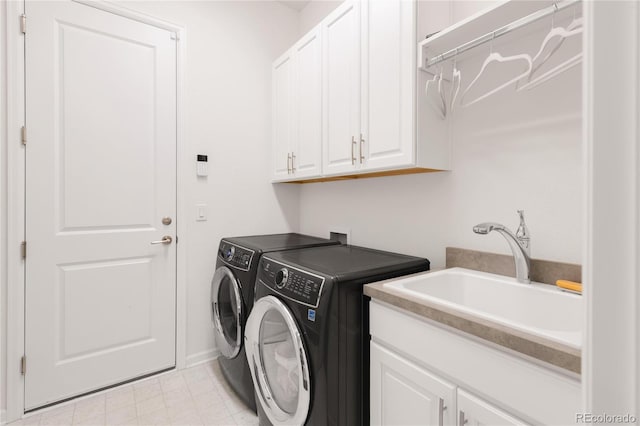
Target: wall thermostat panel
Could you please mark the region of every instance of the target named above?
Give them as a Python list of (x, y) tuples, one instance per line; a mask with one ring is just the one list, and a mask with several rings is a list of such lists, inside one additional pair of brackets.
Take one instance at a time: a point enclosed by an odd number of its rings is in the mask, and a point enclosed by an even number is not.
[(197, 176), (208, 176), (208, 156), (206, 155), (199, 155), (201, 154), (197, 155)]

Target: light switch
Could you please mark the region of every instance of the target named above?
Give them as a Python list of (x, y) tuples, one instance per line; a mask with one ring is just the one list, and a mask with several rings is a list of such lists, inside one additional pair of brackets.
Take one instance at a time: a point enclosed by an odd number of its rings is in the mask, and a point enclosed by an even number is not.
[(205, 204), (197, 204), (196, 207), (196, 221), (206, 221), (207, 219), (207, 205)]

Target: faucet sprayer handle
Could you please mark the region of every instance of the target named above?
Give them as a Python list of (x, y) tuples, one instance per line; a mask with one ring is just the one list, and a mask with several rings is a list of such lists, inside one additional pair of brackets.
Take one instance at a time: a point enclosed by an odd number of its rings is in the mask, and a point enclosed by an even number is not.
[(528, 228), (525, 222), (524, 214), (524, 210), (516, 210), (520, 218), (520, 223), (516, 233), (516, 237), (523, 248), (527, 250), (527, 254), (529, 254), (530, 248), (530, 233)]

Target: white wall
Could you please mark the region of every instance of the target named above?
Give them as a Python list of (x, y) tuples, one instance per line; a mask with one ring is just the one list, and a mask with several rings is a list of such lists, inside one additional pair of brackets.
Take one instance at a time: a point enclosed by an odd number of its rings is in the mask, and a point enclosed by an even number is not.
[[(223, 236), (292, 231), (298, 228), (297, 187), (270, 185), (271, 121), (271, 61), (295, 41), (298, 29), (298, 17), (296, 11), (274, 2), (181, 2), (142, 2), (122, 2), (127, 7), (184, 26), (186, 30), (184, 113), (186, 149), (193, 162), (186, 171), (186, 187), (179, 189), (185, 192), (188, 207), (187, 216), (187, 294), (187, 362), (195, 362), (211, 354), (214, 348), (213, 331), (210, 320), (210, 281), (215, 269), (217, 245)], [(195, 171), (195, 154), (207, 154), (209, 158), (209, 178), (197, 178)], [(206, 203), (208, 207), (208, 222), (195, 222), (197, 203)]]
[[(497, 234), (482, 236), (472, 233), (472, 226), (483, 221), (497, 221), (515, 230), (518, 224), (516, 209), (523, 209), (532, 235), (532, 255), (537, 258), (581, 263), (582, 196), (581, 109), (581, 75), (578, 67), (528, 93), (508, 89), (473, 107), (455, 109), (452, 139), (452, 172), (365, 179), (303, 185), (300, 190), (300, 232), (325, 235), (329, 225), (350, 229), (353, 244), (429, 257), (433, 267), (444, 267), (445, 247), (452, 246), (509, 254), (510, 250), (502, 237)], [(516, 38), (500, 49), (503, 54), (515, 54), (525, 50), (535, 53), (546, 32), (540, 32), (523, 39)], [(488, 46), (460, 62), (464, 87), (473, 79), (488, 51)], [(307, 11), (306, 7), (302, 12), (302, 21)]]
[(299, 32), (300, 36), (304, 35), (322, 20), (326, 16), (338, 6), (344, 0), (312, 0), (300, 11), (299, 18)]

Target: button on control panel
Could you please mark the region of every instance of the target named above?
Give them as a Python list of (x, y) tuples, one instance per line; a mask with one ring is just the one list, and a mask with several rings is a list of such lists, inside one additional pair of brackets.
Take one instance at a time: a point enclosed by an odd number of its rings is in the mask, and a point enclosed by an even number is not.
[(233, 267), (244, 270), (248, 270), (254, 253), (252, 250), (249, 250), (227, 242), (222, 242), (219, 248), (218, 256)]
[(317, 307), (324, 282), (324, 278), (313, 274), (298, 270), (263, 257), (260, 277), (265, 284), (273, 290), (293, 300), (312, 307)]

